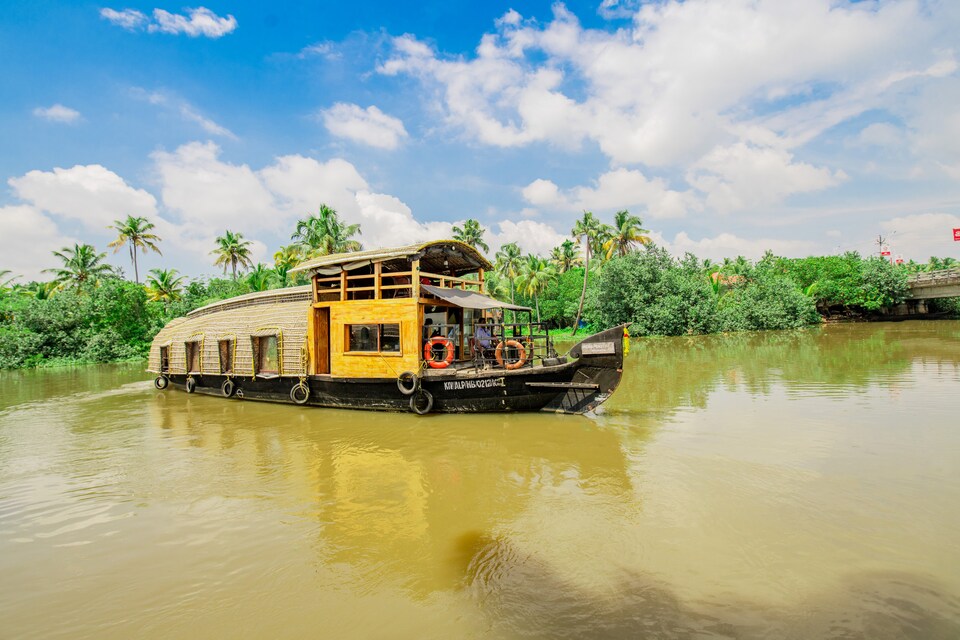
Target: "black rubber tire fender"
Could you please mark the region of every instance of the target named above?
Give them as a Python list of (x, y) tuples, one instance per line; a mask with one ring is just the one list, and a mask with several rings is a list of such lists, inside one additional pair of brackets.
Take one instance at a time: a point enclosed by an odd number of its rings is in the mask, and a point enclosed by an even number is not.
[(195, 379), (192, 377), (188, 377), (185, 382), (185, 389), (187, 393), (194, 393), (197, 384)]
[[(411, 395), (409, 404), (411, 411), (419, 415), (424, 415), (428, 413), (432, 410), (434, 403), (433, 395), (428, 391), (422, 388), (415, 394)], [(426, 406), (421, 406), (420, 400), (425, 398)]]
[(236, 385), (232, 380), (228, 378), (222, 383), (221, 387), (221, 391), (223, 396), (228, 398), (232, 397), (236, 389)]
[(164, 376), (157, 376), (154, 381), (154, 385), (157, 390), (163, 390), (167, 388), (169, 384), (169, 380)]
[[(420, 382), (417, 374), (411, 371), (405, 371), (398, 376), (397, 381), (397, 385), (400, 392), (404, 395), (408, 396), (414, 394), (417, 390)], [(405, 380), (409, 380), (409, 386), (405, 386)]]
[(290, 397), (293, 402), (298, 405), (302, 405), (306, 404), (310, 396), (310, 388), (303, 382), (299, 382), (291, 388)]

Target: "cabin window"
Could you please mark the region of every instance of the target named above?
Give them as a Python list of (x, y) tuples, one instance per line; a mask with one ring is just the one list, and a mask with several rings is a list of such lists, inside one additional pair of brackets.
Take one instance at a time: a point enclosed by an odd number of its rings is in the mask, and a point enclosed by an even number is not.
[(160, 346), (160, 372), (165, 373), (169, 372), (169, 346)]
[(254, 338), (255, 354), (255, 365), (257, 374), (279, 374), (279, 362), (278, 339), (276, 335), (268, 335)]
[(396, 324), (364, 324), (346, 325), (346, 352), (375, 352), (400, 353), (400, 324)]
[(196, 342), (185, 342), (186, 364), (187, 373), (200, 373), (200, 365), (199, 361), (200, 357), (200, 351), (199, 347), (200, 343)]
[(218, 344), (220, 367), (220, 372), (224, 374), (233, 372), (233, 362), (232, 358), (233, 354), (233, 340), (220, 340)]

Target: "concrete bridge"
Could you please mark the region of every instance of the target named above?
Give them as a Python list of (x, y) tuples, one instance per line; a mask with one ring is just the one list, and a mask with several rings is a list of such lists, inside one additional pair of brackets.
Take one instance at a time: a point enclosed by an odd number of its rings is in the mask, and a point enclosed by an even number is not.
[(886, 313), (896, 316), (905, 316), (922, 315), (928, 313), (927, 301), (936, 298), (960, 297), (960, 269), (948, 269), (916, 274), (909, 277), (908, 284), (910, 288), (905, 301), (891, 309)]
[(908, 283), (911, 288), (906, 300), (921, 300), (951, 297), (960, 297), (960, 269), (946, 269), (924, 273), (920, 273), (910, 276)]

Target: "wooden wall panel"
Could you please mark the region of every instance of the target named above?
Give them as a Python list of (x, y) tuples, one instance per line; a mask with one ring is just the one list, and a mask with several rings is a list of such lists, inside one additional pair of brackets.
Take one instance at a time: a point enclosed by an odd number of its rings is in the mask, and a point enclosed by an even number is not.
[[(414, 299), (408, 298), (347, 301), (331, 306), (330, 332), (331, 354), (331, 374), (335, 376), (363, 378), (383, 378), (396, 377), (404, 371), (417, 371), (420, 362), (419, 355), (421, 336), (418, 320), (418, 308)], [(346, 324), (380, 324), (400, 322), (401, 355), (344, 353)]]

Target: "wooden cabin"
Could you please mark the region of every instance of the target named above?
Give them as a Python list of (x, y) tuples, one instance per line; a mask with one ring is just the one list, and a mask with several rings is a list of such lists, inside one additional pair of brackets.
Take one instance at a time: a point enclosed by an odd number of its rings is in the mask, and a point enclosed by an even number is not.
[(158, 335), (151, 350), (149, 370), (159, 374), (211, 375), (260, 378), (326, 375), (342, 378), (396, 378), (401, 372), (419, 370), (424, 360), (424, 341), (439, 334), (454, 343), (455, 364), (475, 360), (474, 329), (479, 319), (503, 308), (529, 312), (527, 308), (496, 301), (485, 296), (484, 273), (492, 267), (485, 257), (467, 244), (446, 239), (391, 249), (380, 249), (325, 256), (306, 261), (292, 271), (310, 273), (311, 285), (249, 294), (207, 305), (169, 323)]

